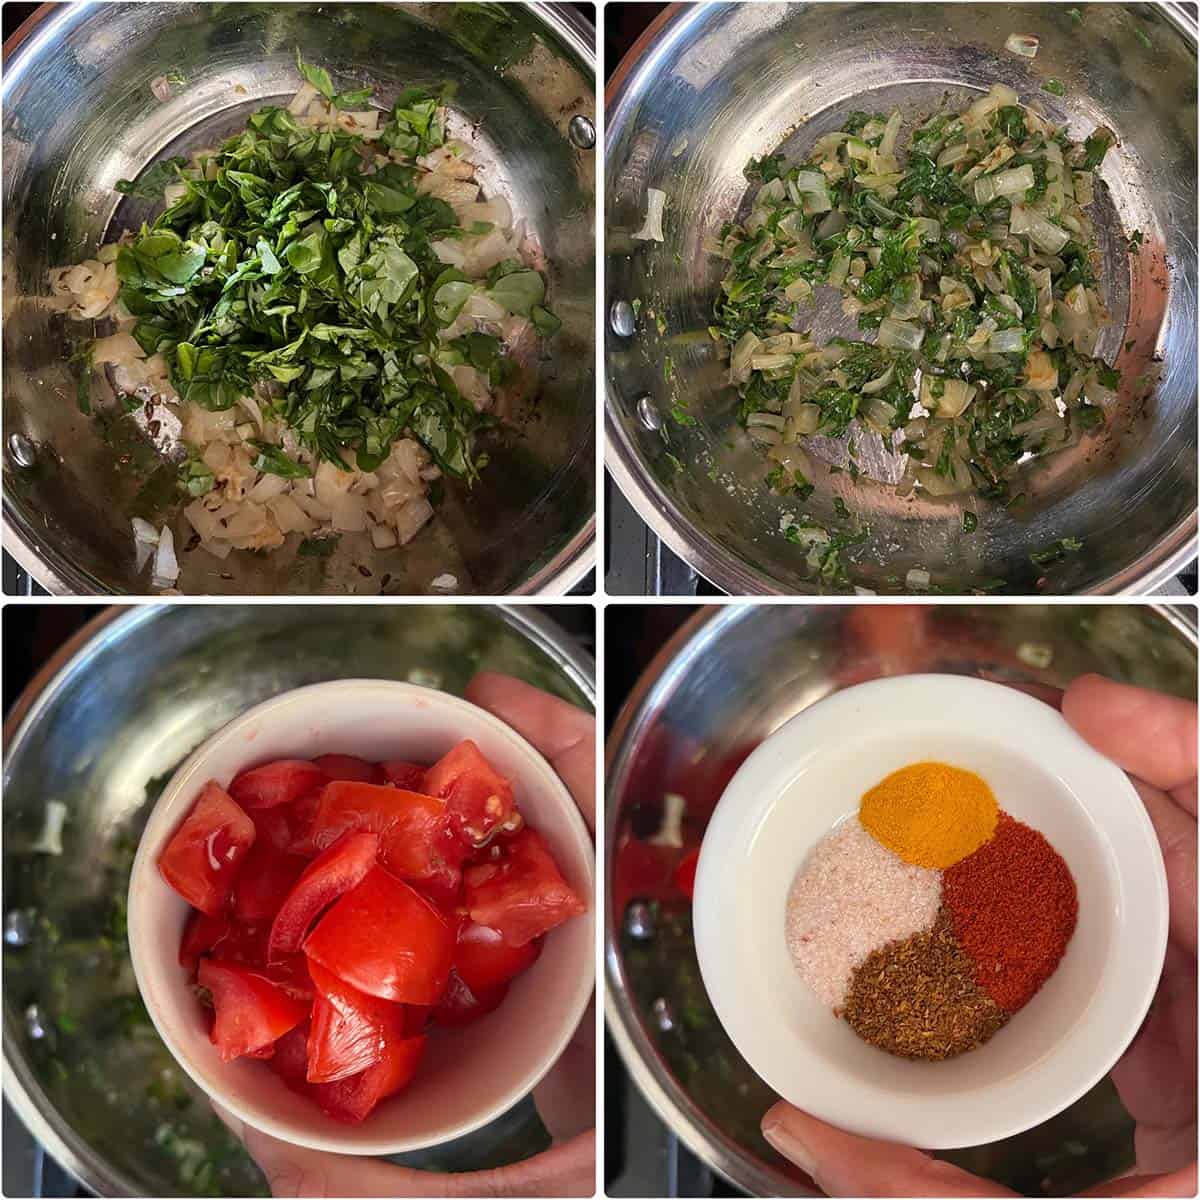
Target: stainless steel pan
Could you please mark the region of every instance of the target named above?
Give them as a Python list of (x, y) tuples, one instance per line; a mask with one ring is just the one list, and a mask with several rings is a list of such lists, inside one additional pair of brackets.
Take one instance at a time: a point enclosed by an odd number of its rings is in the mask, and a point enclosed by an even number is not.
[[(593, 555), (594, 495), (594, 107), (593, 31), (566, 5), (83, 3), (43, 7), (16, 36), (3, 76), (4, 532), (6, 547), (53, 593), (143, 592), (146, 579), (136, 576), (130, 515), (166, 520), (177, 510), (173, 471), (128, 421), (87, 419), (75, 409), (75, 368), (67, 359), (67, 336), (80, 332), (42, 306), (48, 267), (78, 262), (144, 214), (112, 189), (164, 153), (207, 146), (234, 131), (258, 105), (287, 98), (295, 88), (295, 49), (341, 76), (374, 85), (385, 104), (406, 84), (457, 83), (451, 116), (473, 141), (484, 182), (507, 197), (548, 260), (550, 298), (564, 322), (534, 393), (523, 398), (505, 436), (490, 439), (491, 466), (473, 492), (451, 485), (437, 518), (408, 547), (376, 552), (366, 535), (343, 536), (333, 557), (305, 557), (291, 544), (270, 555), (238, 552), (222, 563), (199, 548), (182, 556), (184, 593), (422, 593), (439, 574), (454, 573), (464, 593), (566, 591), (586, 573)], [(162, 76), (175, 80), (165, 102), (151, 88)], [(176, 545), (189, 541), (180, 518)]]
[[(1079, 138), (1107, 123), (1121, 140), (1101, 172), (1106, 188), (1098, 203), (1104, 286), (1115, 320), (1100, 349), (1119, 358), (1126, 385), (1108, 432), (1026, 471), (1020, 509), (983, 508), (975, 535), (961, 533), (961, 505), (951, 501), (899, 501), (890, 489), (818, 471), (818, 492), (804, 507), (831, 529), (844, 525), (833, 504), (838, 497), (871, 529), (870, 541), (849, 554), (856, 582), (880, 591), (899, 591), (909, 567), (925, 567), (944, 590), (961, 592), (999, 578), (1010, 593), (1100, 593), (1152, 590), (1196, 552), (1196, 30), (1186, 5), (1083, 5), (1077, 22), (1066, 4), (798, 3), (674, 5), (643, 36), (614, 75), (606, 99), (606, 357), (608, 468), (653, 531), (703, 575), (733, 594), (812, 592), (803, 552), (779, 534), (783, 502), (762, 484), (768, 467), (736, 424), (737, 401), (706, 328), (725, 264), (703, 249), (746, 202), (746, 161), (781, 148), (795, 156), (854, 109), (900, 110), (910, 117), (935, 109), (946, 94), (956, 109), (995, 82), (1007, 83)], [(667, 192), (664, 244), (635, 240), (650, 186)], [(1028, 556), (1067, 535), (1083, 540), (1084, 549), (1043, 573)], [(817, 308), (815, 331), (854, 336), (834, 303)], [(1036, 34), (1041, 44), (1034, 61), (1003, 49), (1012, 32)], [(671, 420), (676, 399), (699, 421), (693, 429)], [(1123, 237), (1140, 228), (1145, 238), (1140, 253), (1128, 255)], [(1161, 361), (1161, 381), (1148, 389), (1135, 382)], [(1062, 99), (1041, 89), (1052, 77), (1066, 86)], [(664, 378), (664, 356), (673, 359), (674, 378)]]

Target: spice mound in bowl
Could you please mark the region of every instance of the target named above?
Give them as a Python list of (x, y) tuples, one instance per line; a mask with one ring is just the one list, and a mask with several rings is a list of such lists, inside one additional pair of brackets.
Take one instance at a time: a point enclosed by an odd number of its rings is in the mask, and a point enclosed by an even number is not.
[(730, 780), (706, 829), (695, 877), (693, 920), (700, 973), (719, 1020), (743, 1058), (779, 1096), (822, 1120), (856, 1134), (934, 1149), (981, 1145), (1014, 1135), (1061, 1112), (1107, 1074), (1139, 1029), (1157, 985), (1166, 945), (1167, 899), (1161, 851), (1144, 807), (1127, 776), (1075, 734), (1058, 711), (1020, 691), (982, 680), (945, 675), (911, 675), (857, 684), (806, 706), (759, 745)]
[(786, 937), (795, 968), (814, 993), (868, 1043), (899, 1057), (934, 1060), (951, 1058), (984, 1044), (1030, 1001), (1058, 966), (1076, 925), (1076, 886), (1068, 867), (1044, 836), (1001, 810), (988, 783), (976, 773), (938, 762), (920, 762), (893, 772), (862, 796), (858, 814), (842, 822), (816, 845), (796, 877), (787, 904)]

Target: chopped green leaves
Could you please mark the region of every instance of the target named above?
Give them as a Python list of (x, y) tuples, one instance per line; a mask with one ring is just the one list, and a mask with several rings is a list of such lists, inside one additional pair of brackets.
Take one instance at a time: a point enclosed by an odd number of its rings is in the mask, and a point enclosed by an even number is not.
[(178, 181), (180, 177), (179, 169), (185, 165), (187, 160), (182, 157), (177, 156), (164, 159), (151, 165), (133, 181), (125, 179), (120, 180), (114, 185), (117, 192), (137, 198), (161, 202), (164, 189), (167, 185)]
[(207, 494), (214, 486), (214, 478), (212, 470), (193, 452), (179, 467), (179, 482), (183, 491), (193, 498)]
[(513, 314), (529, 317), (534, 306), (540, 306), (545, 294), (544, 282), (540, 274), (532, 270), (524, 269), (506, 274), (496, 281), (487, 293), (490, 298)]
[[(727, 223), (720, 231), (720, 252), (728, 264), (708, 334), (730, 346), (730, 370), (748, 437), (764, 449), (792, 445), (814, 435), (844, 438), (853, 427), (878, 435), (908, 457), (898, 489), (937, 498), (971, 494), (1010, 503), (1010, 485), (1027, 460), (1072, 446), (1104, 413), (1098, 398), (1109, 368), (1092, 357), (1097, 327), (1105, 318), (1087, 207), (1102, 184), (1091, 177), (1113, 140), (1110, 130), (1098, 129), (1081, 145), (1021, 103), (1012, 89), (998, 84), (963, 112), (939, 111), (906, 132), (903, 114), (854, 113), (839, 122), (839, 131), (816, 137), (806, 160), (792, 164), (777, 153), (750, 162), (745, 175), (756, 186), (746, 224)], [(843, 311), (865, 331), (879, 330), (875, 343), (834, 340), (823, 344), (804, 333), (806, 307), (822, 284), (841, 293)], [(978, 527), (979, 515), (971, 510), (963, 519), (965, 533)], [(1050, 94), (1066, 94), (1059, 80), (1044, 84)], [(860, 471), (852, 456), (844, 469), (856, 479)]]
[(308, 468), (292, 459), (278, 447), (265, 442), (255, 440), (250, 443), (258, 453), (253, 462), (254, 470), (291, 479), (306, 478), (311, 474)]
[(306, 81), (310, 84), (328, 100), (334, 99), (335, 91), (330, 76), (324, 68), (310, 66), (304, 63), (297, 48), (297, 68)]
[[(198, 166), (182, 158), (165, 159), (119, 189), (132, 196), (159, 201), (165, 184), (183, 182), (185, 193), (116, 252), (121, 301), (136, 320), (131, 333), (147, 355), (164, 354), (176, 389), (184, 399), (210, 410), (229, 410), (241, 396), (255, 394), (265, 414), (291, 428), (306, 449), (336, 464), (351, 449), (363, 464), (380, 464), (397, 438), (410, 433), (419, 438), (445, 472), (473, 479), (485, 460), (474, 449), (475, 434), (487, 423), (437, 363), (469, 362), (494, 388), (509, 378), (513, 368), (500, 341), (490, 333), (469, 331), (449, 345), (439, 336), (476, 293), (529, 320), (540, 335), (550, 338), (561, 324), (547, 306), (542, 275), (514, 259), (501, 264), (480, 281), (440, 263), (431, 245), (438, 239), (487, 236), (491, 224), (469, 222), (466, 230), (447, 201), (417, 190), (422, 168), (413, 160), (445, 145), (441, 95), (415, 86), (401, 92), (375, 140), (340, 128), (312, 127), (283, 108), (264, 107)], [(366, 106), (373, 91), (364, 86), (339, 92), (329, 70), (306, 63), (297, 53), (297, 71), (326, 101), (339, 108)], [(273, 445), (259, 443), (256, 469), (291, 478), (308, 471)], [(212, 478), (192, 463), (180, 479), (191, 495), (203, 495)], [(368, 147), (393, 159), (380, 167)]]
[(1061, 81), (1052, 78), (1046, 81), (1042, 86), (1042, 90), (1046, 92), (1060, 97), (1065, 96), (1066, 90), (1065, 86)]
[(1089, 172), (1099, 166), (1111, 144), (1111, 136), (1107, 130), (1099, 130), (1086, 138), (1084, 144), (1084, 156), (1081, 168)]
[(1081, 550), (1083, 546), (1082, 540), (1071, 537), (1065, 537), (1040, 550), (1030, 554), (1030, 561), (1034, 566), (1042, 567), (1054, 564)]

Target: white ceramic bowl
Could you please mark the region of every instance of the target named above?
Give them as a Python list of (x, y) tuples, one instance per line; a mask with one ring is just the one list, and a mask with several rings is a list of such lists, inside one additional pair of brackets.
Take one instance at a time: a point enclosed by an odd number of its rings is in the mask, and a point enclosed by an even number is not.
[[(478, 707), (449, 694), (404, 683), (345, 679), (286, 692), (248, 711), (205, 742), (174, 775), (151, 814), (135, 858), (129, 891), (128, 926), (133, 965), (141, 994), (156, 1028), (181, 1066), (206, 1093), (253, 1126), (296, 1145), (351, 1154), (391, 1154), (435, 1145), (482, 1127), (528, 1093), (557, 1060), (584, 1013), (594, 986), (594, 853), (588, 831), (567, 790), (544, 758), (507, 725)], [(384, 1103), (359, 1126), (344, 1125), (323, 1115), (312, 1101), (289, 1090), (263, 1063), (244, 1059), (222, 1064), (208, 1036), (201, 1011), (176, 956), (189, 905), (163, 881), (156, 867), (158, 855), (209, 779), (225, 785), (242, 769), (274, 759), (339, 752), (374, 760), (397, 758), (431, 763), (464, 738), (472, 738), (490, 762), (512, 781), (520, 809), (548, 843), (565, 878), (589, 906), (589, 911), (550, 932), (536, 964), (515, 980), (499, 1009), (468, 1027), (430, 1036), (418, 1075), (408, 1089)]]
[[(859, 1134), (934, 1149), (983, 1144), (1020, 1132), (1060, 1112), (1106, 1074), (1137, 1032), (1157, 986), (1165, 951), (1169, 912), (1161, 850), (1140, 798), (1122, 771), (1088, 746), (1053, 708), (1019, 691), (973, 678), (917, 674), (871, 682), (832, 695), (794, 717), (757, 748), (730, 782), (706, 831), (698, 867), (694, 906), (695, 938), (703, 979), (722, 1024), (746, 1060), (781, 1097), (821, 1119)], [(869, 1046), (817, 999), (794, 968), (785, 941), (785, 909), (791, 883), (813, 846), (840, 820), (856, 812), (862, 794), (894, 769), (932, 758), (977, 772), (991, 784), (1001, 808), (1042, 832), (1068, 864), (1078, 888), (1078, 924), (1059, 967), (1035, 997), (984, 1047), (940, 1063), (906, 1061)]]

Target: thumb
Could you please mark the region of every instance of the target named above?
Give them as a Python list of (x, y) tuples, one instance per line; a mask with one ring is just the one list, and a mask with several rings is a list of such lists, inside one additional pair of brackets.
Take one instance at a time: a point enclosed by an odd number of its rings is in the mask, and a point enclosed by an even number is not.
[(876, 1197), (1009, 1197), (1015, 1193), (912, 1148), (860, 1137), (826, 1124), (781, 1101), (769, 1110), (762, 1121), (762, 1135), (778, 1152), (808, 1174), (824, 1193), (831, 1196)]

